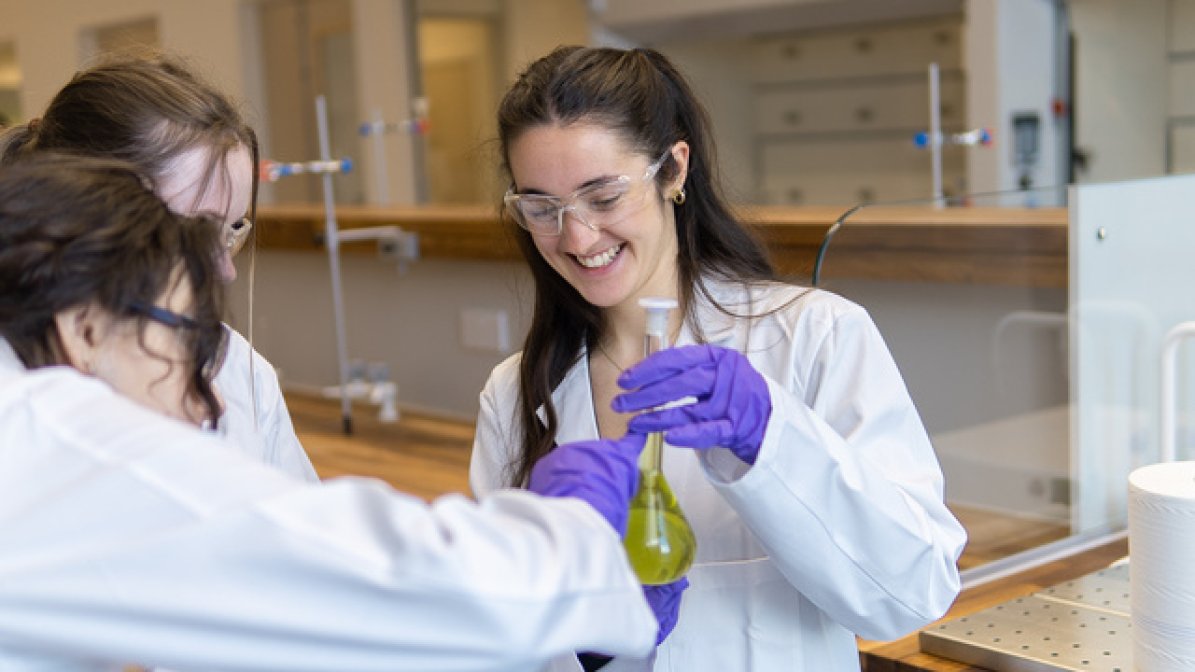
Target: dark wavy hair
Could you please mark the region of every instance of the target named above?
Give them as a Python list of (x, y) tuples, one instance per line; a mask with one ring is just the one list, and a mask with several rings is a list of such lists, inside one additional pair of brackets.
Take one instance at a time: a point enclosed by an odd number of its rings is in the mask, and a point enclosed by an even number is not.
[(46, 150), (120, 159), (131, 163), (145, 174), (160, 180), (180, 155), (198, 146), (211, 149), (197, 199), (202, 199), (219, 176), (228, 181), (227, 157), (238, 146), (248, 147), (254, 165), (250, 221), (256, 221), (259, 149), (256, 134), (229, 99), (184, 64), (180, 59), (159, 52), (142, 55), (118, 55), (78, 73), (54, 96), (41, 117), (0, 132), (0, 164), (7, 164), (39, 151)]
[(189, 362), (189, 392), (205, 403), (212, 419), (220, 417), (220, 405), (204, 372), (214, 361), (223, 336), (222, 313), (224, 295), (213, 250), (219, 235), (209, 218), (177, 216), (151, 191), (152, 184), (133, 166), (125, 162), (41, 152), (33, 157), (0, 167), (0, 332), (28, 368), (69, 364), (54, 317), (62, 311), (91, 303), (119, 319), (136, 320), (143, 335), (147, 320), (136, 307), (153, 305), (182, 277), (191, 283), (194, 327), (183, 331)]
[[(776, 276), (761, 242), (734, 216), (722, 193), (708, 115), (684, 77), (664, 55), (652, 49), (628, 50), (563, 46), (528, 66), (505, 95), (498, 110), (498, 129), (504, 170), (510, 175), (509, 148), (528, 129), (551, 125), (594, 124), (612, 131), (634, 151), (655, 160), (677, 141), (685, 141), (690, 149), (688, 172), (685, 181), (686, 202), (674, 210), (678, 243), (679, 300), (691, 330), (700, 336), (702, 331), (690, 309), (698, 294), (726, 313), (704, 284), (708, 277), (749, 283), (773, 280)], [(506, 218), (506, 223), (530, 268), (536, 288), (534, 314), (521, 356), (519, 418), (523, 431), (521, 455), (507, 468), (510, 485), (524, 485), (534, 463), (552, 449), (559, 421), (550, 394), (581, 356), (583, 344), (592, 347), (603, 335), (604, 324), (601, 310), (585, 301), (539, 254), (529, 234)], [(669, 157), (656, 175), (657, 186), (674, 180), (680, 167)], [(544, 407), (547, 426), (541, 425), (535, 410)]]

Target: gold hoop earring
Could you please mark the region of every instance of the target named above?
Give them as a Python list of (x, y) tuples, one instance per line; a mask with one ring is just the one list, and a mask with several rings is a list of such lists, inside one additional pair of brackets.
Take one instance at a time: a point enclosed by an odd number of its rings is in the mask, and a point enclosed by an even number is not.
[(682, 188), (673, 195), (672, 199), (675, 205), (683, 205), (686, 200), (686, 194), (683, 188)]

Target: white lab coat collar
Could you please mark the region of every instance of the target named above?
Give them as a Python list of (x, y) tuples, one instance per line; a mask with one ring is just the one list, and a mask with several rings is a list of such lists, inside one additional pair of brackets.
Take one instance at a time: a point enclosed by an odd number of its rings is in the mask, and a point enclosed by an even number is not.
[(25, 367), (11, 346), (6, 339), (0, 338), (0, 378), (6, 378), (10, 376), (15, 376), (25, 372)]
[[(587, 422), (562, 423), (555, 437), (557, 445), (578, 441), (600, 439), (593, 401), (588, 365), (589, 359), (587, 348), (583, 345), (581, 355), (551, 395), (558, 417), (575, 418), (587, 418)], [(733, 348), (735, 319), (712, 306), (703, 294), (697, 293), (693, 307), (697, 323), (701, 324), (706, 343)], [(707, 279), (706, 283), (711, 293), (718, 302), (736, 311), (743, 311), (750, 301), (750, 295), (746, 288), (736, 283)], [(689, 325), (689, 320), (684, 320), (675, 345), (689, 345), (698, 342)], [(537, 410), (537, 415), (541, 423), (546, 426), (546, 414), (542, 405)]]
[[(701, 326), (705, 343), (727, 347), (731, 347), (734, 340), (734, 331), (740, 321), (718, 309), (699, 290), (694, 297), (693, 311), (695, 320), (685, 320), (677, 339), (675, 346), (696, 344), (698, 341), (690, 326), (694, 322)], [(719, 304), (728, 307), (734, 312), (749, 314), (753, 311), (750, 305), (751, 296), (747, 288), (742, 284), (713, 279), (706, 277), (705, 284), (710, 293)]]
[[(587, 422), (578, 422), (562, 423), (556, 432), (556, 445), (585, 440), (592, 440), (600, 438), (593, 403), (589, 373), (587, 349), (583, 346), (582, 355), (553, 392), (552, 399), (558, 418), (587, 418)], [(536, 410), (541, 423), (546, 424), (546, 416), (543, 406)]]

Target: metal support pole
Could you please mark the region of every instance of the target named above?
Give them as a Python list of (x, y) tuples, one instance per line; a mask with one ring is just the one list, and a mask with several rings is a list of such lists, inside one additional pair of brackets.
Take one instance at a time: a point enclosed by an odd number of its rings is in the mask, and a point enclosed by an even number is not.
[(384, 134), (386, 125), (380, 108), (374, 108), (372, 116), (371, 133), (374, 157), (375, 191), (376, 203), (383, 205), (390, 205), (388, 175), (386, 150)]
[[(330, 272), (341, 398), (343, 431), (347, 435), (352, 433), (351, 401), (348, 390), (349, 368), (339, 253), (339, 238), (333, 194), (332, 175), (329, 171), (321, 174), (325, 209), (325, 243), (328, 251)], [(321, 161), (331, 161), (326, 98), (321, 94), (315, 100)]]
[(940, 113), (939, 76), (938, 63), (930, 63), (928, 71), (930, 119), (930, 134), (929, 141), (931, 154), (932, 190), (932, 197), (935, 207), (944, 207), (944, 197), (942, 181), (942, 173), (941, 152), (943, 141)]

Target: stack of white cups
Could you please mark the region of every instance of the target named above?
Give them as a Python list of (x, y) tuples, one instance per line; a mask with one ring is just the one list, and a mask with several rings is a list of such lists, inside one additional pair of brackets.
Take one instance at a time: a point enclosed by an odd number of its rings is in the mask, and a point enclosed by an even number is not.
[(1135, 470), (1129, 476), (1130, 583), (1134, 667), (1139, 672), (1189, 672), (1195, 669), (1195, 461), (1152, 464)]

